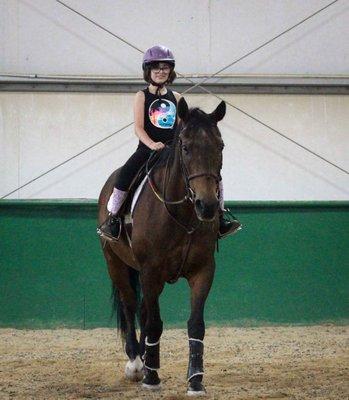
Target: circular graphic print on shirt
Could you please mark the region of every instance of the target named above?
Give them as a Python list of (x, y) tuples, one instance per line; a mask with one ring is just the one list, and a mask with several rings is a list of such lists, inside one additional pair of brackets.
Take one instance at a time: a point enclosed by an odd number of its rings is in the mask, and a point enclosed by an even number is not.
[(155, 127), (165, 129), (170, 129), (174, 126), (176, 118), (176, 107), (173, 102), (166, 99), (157, 99), (150, 104), (149, 111), (149, 118), (151, 122)]

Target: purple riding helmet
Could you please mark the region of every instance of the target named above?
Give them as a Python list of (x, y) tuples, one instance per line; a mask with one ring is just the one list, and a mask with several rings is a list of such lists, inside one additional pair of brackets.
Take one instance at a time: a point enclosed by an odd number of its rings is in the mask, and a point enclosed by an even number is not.
[(152, 47), (147, 50), (146, 51), (143, 58), (142, 68), (144, 70), (146, 66), (152, 63), (157, 62), (164, 62), (169, 63), (174, 69), (175, 65), (175, 61), (174, 56), (171, 50), (164, 46), (158, 45)]

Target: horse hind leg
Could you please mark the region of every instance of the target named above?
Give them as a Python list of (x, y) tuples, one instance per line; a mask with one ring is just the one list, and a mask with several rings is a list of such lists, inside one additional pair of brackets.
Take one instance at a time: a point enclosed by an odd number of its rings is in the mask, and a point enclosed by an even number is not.
[(125, 375), (127, 379), (133, 381), (133, 382), (137, 382), (142, 380), (144, 375), (143, 370), (143, 363), (139, 355), (133, 360), (130, 359), (126, 364), (125, 369)]
[(140, 381), (143, 377), (143, 363), (140, 356), (140, 351), (136, 333), (135, 318), (137, 312), (138, 304), (139, 281), (138, 272), (129, 267), (125, 264), (106, 246), (104, 251), (108, 266), (109, 272), (113, 285), (113, 306), (117, 316), (117, 323), (118, 329), (121, 334), (123, 344), (125, 344), (125, 350), (129, 360), (125, 367), (125, 374), (127, 379), (134, 381)]
[(121, 332), (123, 343), (125, 346), (125, 351), (129, 359), (125, 367), (125, 374), (126, 378), (132, 381), (140, 381), (143, 377), (143, 363), (141, 357), (140, 358), (139, 344), (137, 340), (135, 325), (135, 318), (136, 310), (125, 298), (122, 300), (115, 294), (114, 300), (118, 302), (117, 312), (118, 328)]

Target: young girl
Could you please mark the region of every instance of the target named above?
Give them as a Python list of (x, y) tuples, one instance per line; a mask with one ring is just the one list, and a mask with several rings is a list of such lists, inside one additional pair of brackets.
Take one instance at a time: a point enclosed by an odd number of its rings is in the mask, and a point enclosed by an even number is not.
[[(145, 52), (142, 65), (144, 80), (150, 85), (145, 89), (136, 93), (134, 104), (134, 114), (135, 132), (140, 141), (136, 151), (122, 167), (107, 205), (110, 216), (98, 229), (99, 234), (112, 240), (117, 240), (120, 234), (121, 222), (117, 215), (127, 195), (128, 188), (140, 169), (149, 157), (152, 151), (159, 151), (165, 147), (164, 143), (173, 139), (177, 124), (177, 103), (180, 97), (178, 93), (167, 89), (167, 85), (172, 83), (176, 77), (175, 68), (175, 60), (171, 50), (163, 46), (153, 46)], [(240, 223), (235, 219), (231, 221), (223, 219), (223, 212), (220, 212), (220, 235), (225, 237), (228, 233), (233, 233), (240, 228)], [(221, 211), (224, 205), (222, 196), (224, 192), (220, 181), (220, 199)]]

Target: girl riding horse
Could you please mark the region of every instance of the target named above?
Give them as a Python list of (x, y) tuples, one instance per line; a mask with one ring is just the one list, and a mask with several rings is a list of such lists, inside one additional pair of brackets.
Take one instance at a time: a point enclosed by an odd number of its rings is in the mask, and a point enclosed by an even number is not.
[[(109, 216), (105, 222), (99, 227), (98, 232), (101, 236), (109, 240), (118, 240), (121, 230), (121, 219), (118, 213), (127, 195), (130, 186), (137, 173), (148, 159), (152, 151), (160, 151), (165, 147), (165, 143), (172, 141), (177, 127), (177, 104), (180, 98), (178, 93), (167, 89), (167, 85), (172, 83), (176, 77), (175, 68), (175, 60), (171, 50), (163, 46), (153, 46), (145, 52), (142, 65), (144, 80), (149, 84), (147, 88), (136, 93), (134, 104), (134, 112), (135, 132), (139, 139), (139, 143), (135, 152), (122, 167), (115, 183), (114, 188), (107, 205)], [(224, 218), (223, 182), (220, 178), (218, 191), (219, 199), (219, 238), (234, 233), (242, 226), (234, 217), (231, 221)]]

